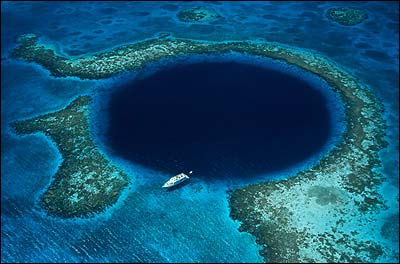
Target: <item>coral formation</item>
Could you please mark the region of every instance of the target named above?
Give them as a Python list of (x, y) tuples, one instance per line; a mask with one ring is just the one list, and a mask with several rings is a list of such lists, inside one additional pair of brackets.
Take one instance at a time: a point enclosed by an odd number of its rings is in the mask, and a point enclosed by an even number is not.
[(101, 212), (107, 207), (115, 203), (120, 195), (121, 191), (128, 185), (128, 178), (126, 174), (108, 161), (99, 151), (90, 137), (87, 116), (87, 109), (91, 99), (87, 96), (80, 96), (68, 105), (65, 109), (52, 113), (39, 116), (29, 120), (18, 121), (13, 124), (17, 134), (27, 134), (41, 132), (50, 137), (56, 144), (61, 154), (63, 159), (62, 163), (58, 169), (51, 184), (42, 196), (40, 202), (43, 208), (50, 214), (65, 218), (76, 217), (85, 217), (92, 216), (96, 213)]
[(178, 17), (180, 21), (193, 23), (200, 22), (207, 22), (217, 18), (221, 16), (212, 8), (198, 7), (193, 7), (195, 8), (190, 8), (182, 10), (177, 13), (177, 17)]
[(337, 8), (329, 8), (326, 13), (326, 16), (330, 19), (342, 25), (349, 26), (353, 26), (362, 23), (366, 18), (367, 20), (368, 16), (367, 12), (363, 10), (358, 8), (348, 7), (341, 7)]

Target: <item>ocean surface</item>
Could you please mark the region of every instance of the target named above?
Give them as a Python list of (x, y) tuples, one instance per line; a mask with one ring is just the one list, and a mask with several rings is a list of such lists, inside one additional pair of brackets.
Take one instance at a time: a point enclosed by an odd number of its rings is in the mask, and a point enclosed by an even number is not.
[[(344, 127), (342, 103), (323, 80), (312, 74), (280, 62), (236, 54), (224, 56), (191, 56), (155, 63), (140, 70), (104, 80), (81, 80), (75, 77), (61, 78), (50, 77), (49, 72), (36, 64), (19, 61), (10, 57), (10, 51), (16, 46), (16, 37), (26, 33), (35, 33), (67, 57), (80, 56), (168, 33), (175, 37), (208, 40), (267, 40), (313, 50), (332, 59), (370, 88), (384, 104), (389, 146), (381, 152), (382, 172), (387, 179), (382, 188), (383, 198), (392, 201), (386, 216), (398, 224), (399, 119), (399, 57), (398, 26), (399, 4), (394, 2), (89, 2), (1, 2), (1, 262), (263, 262), (254, 237), (238, 230), (240, 224), (230, 218), (227, 191), (252, 183), (287, 177), (315, 163), (338, 141)], [(38, 205), (39, 196), (48, 185), (62, 159), (54, 143), (40, 133), (17, 137), (9, 126), (14, 121), (62, 109), (73, 99), (82, 94), (90, 94), (94, 100), (90, 108), (90, 131), (96, 143), (105, 155), (128, 173), (131, 183), (115, 206), (94, 218), (66, 220), (48, 216)], [(352, 6), (366, 9), (369, 18), (357, 26), (343, 26), (327, 19), (324, 13), (329, 7)], [(179, 21), (176, 14), (180, 9), (198, 6), (212, 7), (224, 18), (207, 23), (187, 23)], [(193, 169), (193, 175), (186, 185), (169, 192), (159, 188), (172, 175)], [(394, 250), (398, 248), (398, 237), (392, 241)]]

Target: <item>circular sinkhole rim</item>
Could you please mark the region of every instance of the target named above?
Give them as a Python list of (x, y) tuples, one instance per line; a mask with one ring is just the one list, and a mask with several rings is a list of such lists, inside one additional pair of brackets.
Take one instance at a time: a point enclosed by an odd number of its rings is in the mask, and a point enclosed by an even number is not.
[[(318, 75), (300, 67), (294, 64), (290, 64), (282, 60), (263, 56), (260, 56), (238, 52), (229, 52), (231, 53), (207, 54), (186, 54), (173, 57), (160, 59), (147, 64), (135, 70), (122, 73), (115, 77), (103, 80), (97, 85), (99, 89), (94, 89), (93, 95), (93, 101), (89, 109), (89, 130), (92, 138), (99, 149), (103, 153), (114, 163), (119, 166), (130, 175), (131, 181), (144, 183), (155, 181), (141, 176), (141, 174), (161, 175), (164, 177), (170, 174), (149, 168), (125, 158), (115, 155), (114, 151), (107, 143), (107, 134), (109, 123), (109, 114), (108, 107), (114, 93), (124, 88), (124, 84), (131, 83), (145, 79), (160, 71), (177, 67), (203, 63), (227, 63), (232, 62), (240, 64), (247, 64), (269, 70), (275, 70), (306, 82), (311, 88), (316, 90), (323, 97), (326, 102), (326, 106), (330, 119), (329, 136), (326, 142), (319, 149), (316, 153), (301, 161), (293, 163), (292, 165), (284, 169), (263, 173), (249, 177), (245, 180), (237, 179), (234, 184), (242, 186), (254, 183), (278, 179), (284, 179), (293, 176), (302, 171), (310, 168), (318, 163), (321, 159), (325, 157), (342, 141), (344, 133), (346, 130), (346, 122), (345, 103), (340, 93), (334, 91), (332, 86), (327, 83), (327, 81)], [(214, 183), (225, 182), (224, 177), (219, 177)]]

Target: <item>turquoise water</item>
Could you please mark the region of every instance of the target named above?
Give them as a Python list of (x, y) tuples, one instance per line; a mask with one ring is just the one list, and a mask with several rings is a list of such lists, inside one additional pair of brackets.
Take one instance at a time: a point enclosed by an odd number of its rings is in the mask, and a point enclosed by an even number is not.
[[(373, 2), (353, 3), (286, 2), (282, 3), (206, 2), (201, 5), (211, 6), (226, 18), (207, 24), (181, 24), (174, 15), (182, 6), (190, 7), (200, 3), (152, 2), (111, 3), (107, 2), (47, 3), (20, 3), (2, 2), (2, 78), (1, 82), (2, 108), (2, 204), (1, 208), (2, 218), (2, 262), (78, 262), (82, 261), (101, 262), (111, 261), (164, 262), (262, 262), (258, 253), (259, 247), (252, 236), (238, 231), (239, 223), (230, 220), (226, 192), (249, 182), (238, 180), (221, 180), (210, 183), (194, 178), (185, 186), (172, 192), (165, 192), (158, 187), (169, 178), (168, 174), (153, 171), (114, 156), (103, 140), (108, 116), (108, 101), (115, 85), (122, 79), (113, 79), (98, 81), (82, 81), (76, 78), (52, 79), (47, 71), (35, 65), (9, 59), (9, 52), (14, 46), (16, 36), (25, 33), (36, 33), (56, 45), (58, 50), (72, 56), (91, 53), (117, 45), (151, 37), (160, 32), (171, 32), (174, 36), (209, 40), (254, 39), (260, 38), (318, 51), (342, 65), (371, 88), (385, 104), (389, 146), (381, 154), (383, 173), (388, 177), (383, 189), (391, 207), (386, 213), (386, 217), (392, 217), (394, 223), (398, 222), (398, 69), (398, 4)], [(16, 136), (9, 129), (9, 122), (60, 109), (79, 94), (91, 94), (94, 98), (90, 116), (91, 132), (100, 148), (114, 162), (127, 171), (132, 182), (115, 207), (93, 219), (65, 220), (48, 217), (37, 205), (38, 196), (45, 189), (62, 158), (52, 142), (41, 135)], [(237, 55), (226, 57), (195, 57), (183, 59), (186, 63), (207, 60), (232, 60), (274, 67), (306, 80), (322, 90), (329, 101), (329, 108), (338, 116), (331, 116), (336, 129), (332, 139), (318, 154), (323, 154), (340, 134), (340, 108), (334, 95), (328, 91), (325, 83), (309, 74), (289, 66)], [(369, 11), (369, 20), (352, 28), (335, 24), (324, 17), (324, 9), (336, 6), (356, 5)], [(260, 175), (253, 182), (274, 178), (284, 178), (318, 159), (316, 155), (303, 162), (273, 173)], [(156, 64), (146, 72), (154, 72), (165, 64)], [(391, 239), (394, 249), (398, 248), (398, 236)], [(133, 78), (137, 73), (133, 73), (120, 78)]]

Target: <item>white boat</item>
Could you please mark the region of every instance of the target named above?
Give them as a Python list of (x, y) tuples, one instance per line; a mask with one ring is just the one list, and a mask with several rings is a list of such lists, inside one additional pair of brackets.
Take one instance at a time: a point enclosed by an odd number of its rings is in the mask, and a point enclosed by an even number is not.
[[(179, 184), (188, 179), (189, 179), (189, 176), (184, 173), (181, 173), (171, 178), (161, 187), (166, 188), (167, 188), (178, 185)], [(190, 174), (193, 172), (191, 171), (188, 173)]]

